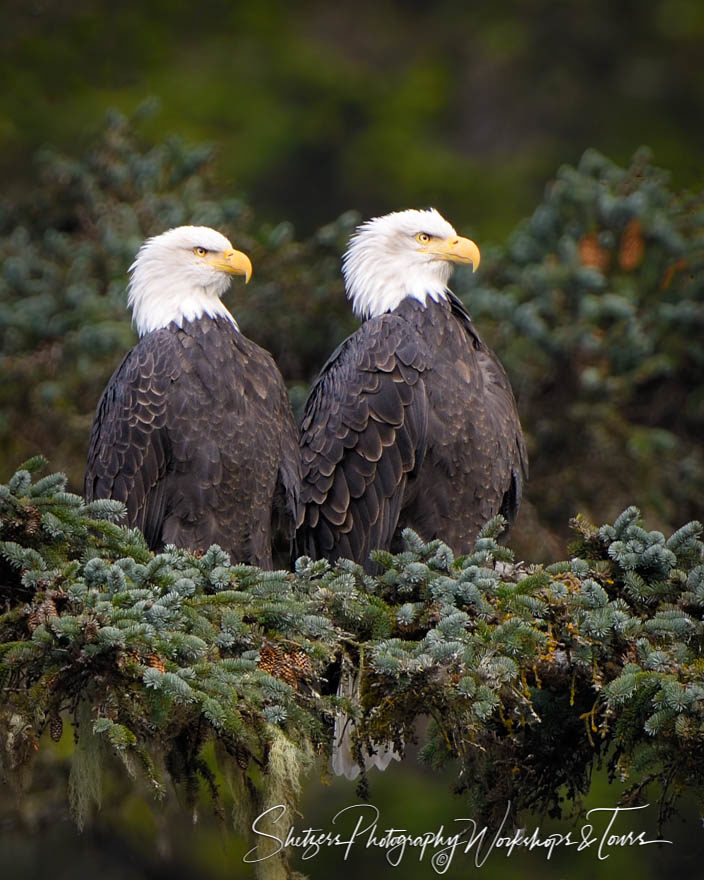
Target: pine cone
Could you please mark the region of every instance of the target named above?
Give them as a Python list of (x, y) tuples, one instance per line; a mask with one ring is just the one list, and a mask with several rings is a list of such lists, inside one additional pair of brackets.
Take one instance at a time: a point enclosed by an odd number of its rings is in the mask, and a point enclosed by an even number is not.
[(12, 540), (21, 543), (37, 534), (41, 526), (41, 512), (37, 507), (30, 505), (19, 510), (16, 518), (6, 520), (4, 524), (4, 531), (3, 538), (7, 540)]
[(625, 271), (633, 271), (641, 264), (645, 251), (645, 246), (640, 222), (634, 218), (629, 221), (624, 230), (621, 240), (621, 244), (619, 254), (619, 266)]
[(50, 718), (49, 725), (49, 730), (51, 738), (54, 742), (59, 742), (63, 733), (63, 721), (60, 715), (57, 713)]
[(281, 646), (267, 641), (260, 649), (259, 653), (260, 657), (258, 666), (267, 673), (281, 680), (297, 690), (301, 679), (307, 678), (312, 675), (312, 665), (307, 654), (297, 646), (287, 650)]
[(164, 673), (165, 671), (165, 665), (162, 658), (156, 653), (151, 653), (146, 659), (147, 665), (158, 670), (159, 672)]
[(310, 658), (305, 651), (298, 649), (288, 654), (292, 667), (297, 671), (300, 677), (308, 677), (312, 675), (313, 671)]
[(28, 610), (27, 625), (30, 632), (34, 632), (39, 625), (47, 623), (50, 617), (58, 617), (58, 612), (54, 599), (49, 594), (37, 605), (28, 606)]
[(268, 644), (262, 646), (259, 651), (259, 656), (258, 667), (272, 676), (276, 676), (279, 668), (278, 650)]
[(583, 237), (578, 244), (580, 259), (583, 265), (596, 268), (603, 273), (608, 269), (610, 258), (610, 252), (600, 244), (596, 234), (591, 234)]
[(26, 535), (31, 536), (35, 535), (39, 530), (41, 526), (41, 512), (36, 506), (31, 506), (26, 509), (24, 526)]
[(27, 623), (28, 629), (32, 634), (40, 624), (42, 622), (40, 618), (39, 609), (35, 606), (30, 606), (31, 609), (28, 614)]
[(239, 767), (244, 770), (247, 768), (249, 761), (249, 754), (248, 750), (244, 747), (239, 744), (235, 746), (234, 751), (235, 758)]

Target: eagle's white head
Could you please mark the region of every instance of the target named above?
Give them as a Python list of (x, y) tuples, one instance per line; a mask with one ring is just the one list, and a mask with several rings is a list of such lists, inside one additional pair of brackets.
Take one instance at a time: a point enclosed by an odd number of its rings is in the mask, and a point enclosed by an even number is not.
[(458, 236), (453, 227), (434, 209), (396, 212), (370, 220), (358, 227), (343, 258), (343, 272), (347, 294), (356, 315), (364, 319), (394, 310), (405, 297), (413, 297), (425, 304), (429, 295), (434, 301), (447, 296), (447, 285), (455, 263), (472, 264), (475, 270), (481, 261), (479, 251), (475, 243), (468, 239)]
[(147, 239), (141, 247), (129, 271), (128, 304), (132, 311), (133, 321), (140, 336), (166, 326), (173, 322), (180, 326), (186, 321), (193, 321), (205, 315), (226, 317), (237, 328), (236, 321), (220, 299), (229, 286), (232, 275), (244, 275), (247, 282), (251, 276), (253, 266), (245, 254), (234, 249), (226, 237), (209, 227), (181, 226)]

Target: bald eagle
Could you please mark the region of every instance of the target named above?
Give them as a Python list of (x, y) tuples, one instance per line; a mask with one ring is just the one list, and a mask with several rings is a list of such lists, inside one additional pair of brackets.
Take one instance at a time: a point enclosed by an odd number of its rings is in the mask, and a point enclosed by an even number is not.
[(499, 512), (513, 523), (519, 504), (527, 457), (513, 393), (500, 361), (481, 339), (462, 303), (447, 287), (454, 264), (479, 264), (480, 254), (474, 242), (460, 236), (436, 210), (398, 212), (370, 220), (357, 228), (342, 262), (347, 293), (362, 326), (336, 349), (314, 383), (305, 407), (301, 433), (302, 479), (297, 538), (299, 551), (316, 558), (348, 557), (368, 567), (371, 549), (401, 550), (400, 533), (409, 526), (427, 541), (439, 536), (460, 554), (471, 551), (481, 527)]
[(183, 226), (146, 240), (130, 269), (128, 301), (140, 339), (115, 371), (100, 399), (92, 425), (84, 490), (86, 499), (113, 498), (126, 503), (128, 525), (140, 529), (155, 552), (170, 544), (201, 552), (216, 542), (236, 561), (272, 568), (272, 539), (293, 540), (300, 469), (297, 435), (283, 380), (271, 356), (241, 333), (235, 320), (220, 299), (234, 275), (251, 276), (251, 261), (220, 233), (207, 227)]

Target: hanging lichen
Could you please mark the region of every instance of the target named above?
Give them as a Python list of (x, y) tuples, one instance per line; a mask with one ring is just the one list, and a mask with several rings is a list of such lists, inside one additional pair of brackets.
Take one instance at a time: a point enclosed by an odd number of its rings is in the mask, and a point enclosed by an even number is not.
[(89, 818), (93, 809), (100, 809), (102, 798), (102, 781), (104, 750), (103, 742), (93, 729), (92, 707), (88, 696), (80, 700), (76, 716), (75, 738), (76, 742), (72, 757), (68, 788), (69, 802), (73, 816), (78, 828), (82, 830)]

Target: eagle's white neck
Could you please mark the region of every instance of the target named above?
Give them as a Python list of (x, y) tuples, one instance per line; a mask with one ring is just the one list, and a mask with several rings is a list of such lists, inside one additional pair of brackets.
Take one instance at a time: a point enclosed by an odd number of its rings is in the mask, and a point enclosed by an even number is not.
[(362, 320), (394, 310), (408, 296), (426, 305), (428, 297), (436, 302), (447, 298), (449, 281), (453, 267), (445, 260), (435, 258), (415, 248), (414, 231), (422, 231), (427, 226), (446, 236), (454, 234), (453, 228), (434, 211), (424, 212), (402, 212), (369, 221), (357, 229), (343, 258), (343, 269), (346, 291), (354, 312)]
[(347, 261), (345, 274), (347, 295), (351, 303), (355, 315), (362, 320), (395, 310), (406, 297), (414, 298), (426, 306), (428, 297), (436, 302), (442, 299), (447, 299), (448, 291), (447, 283), (452, 268), (445, 263), (436, 263), (421, 267), (410, 267), (399, 261), (399, 266), (386, 258), (375, 263), (372, 259), (357, 269), (351, 261)]
[(175, 273), (169, 263), (160, 259), (158, 254), (152, 255), (141, 251), (132, 266), (128, 297), (128, 304), (132, 311), (133, 321), (140, 337), (148, 333), (174, 323), (181, 328), (185, 322), (191, 322), (206, 315), (212, 318), (220, 316), (230, 321), (235, 329), (239, 330), (237, 322), (219, 297), (227, 290), (230, 280), (228, 276), (214, 274), (207, 284), (203, 284), (201, 279), (190, 278), (188, 273)]
[(144, 287), (133, 282), (130, 286), (128, 302), (132, 310), (133, 322), (140, 337), (148, 333), (174, 323), (181, 328), (185, 322), (191, 322), (206, 315), (212, 318), (220, 316), (230, 321), (235, 329), (239, 330), (237, 323), (230, 312), (218, 297), (213, 295), (204, 288), (193, 289), (186, 284), (175, 284), (171, 282), (168, 287), (157, 288), (152, 285), (147, 293)]

